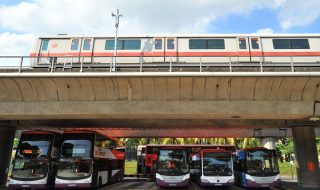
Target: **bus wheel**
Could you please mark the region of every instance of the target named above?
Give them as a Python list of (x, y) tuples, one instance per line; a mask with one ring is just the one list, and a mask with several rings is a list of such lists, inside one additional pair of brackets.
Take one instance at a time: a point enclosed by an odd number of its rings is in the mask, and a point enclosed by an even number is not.
[(121, 173), (117, 174), (116, 182), (120, 182), (121, 180), (121, 174), (119, 174)]

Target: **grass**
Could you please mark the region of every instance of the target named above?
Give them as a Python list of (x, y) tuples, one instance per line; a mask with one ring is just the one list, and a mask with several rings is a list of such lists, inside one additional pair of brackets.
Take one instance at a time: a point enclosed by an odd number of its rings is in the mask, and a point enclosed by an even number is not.
[(125, 175), (136, 175), (137, 173), (137, 161), (125, 161)]
[(279, 162), (279, 168), (281, 177), (282, 176), (287, 176), (291, 177), (292, 176), (292, 172), (293, 172), (294, 179), (295, 177), (296, 179), (297, 174), (296, 173), (296, 166), (295, 162), (292, 166), (292, 171), (291, 170), (291, 166), (289, 162), (282, 162), (284, 163)]

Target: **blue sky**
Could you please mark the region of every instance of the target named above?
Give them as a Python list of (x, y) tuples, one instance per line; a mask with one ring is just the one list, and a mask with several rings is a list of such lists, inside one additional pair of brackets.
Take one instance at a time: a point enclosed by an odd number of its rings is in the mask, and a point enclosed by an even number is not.
[(113, 35), (114, 31), (111, 12), (119, 8), (124, 15), (121, 19), (119, 31), (120, 35), (135, 34), (182, 33), (186, 34), (197, 33), (269, 33), (320, 33), (320, 0), (151, 0), (68, 0), (2, 0), (0, 3), (0, 55), (9, 55), (27, 54), (31, 47), (36, 36), (41, 35), (64, 33), (70, 34)]

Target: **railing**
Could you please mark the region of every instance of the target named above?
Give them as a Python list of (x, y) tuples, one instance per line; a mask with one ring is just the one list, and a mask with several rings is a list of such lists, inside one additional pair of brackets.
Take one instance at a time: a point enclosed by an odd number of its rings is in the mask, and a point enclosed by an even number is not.
[[(124, 57), (122, 56), (117, 58), (116, 72), (277, 72), (281, 71), (286, 72), (294, 72), (298, 71), (315, 72), (320, 71), (320, 56), (303, 56), (290, 57), (286, 56), (266, 57), (252, 57), (250, 62), (248, 57), (221, 57), (217, 56), (213, 57), (153, 57), (149, 56), (133, 57)], [(25, 72), (106, 72), (112, 72), (112, 65), (113, 57), (91, 56), (85, 56), (81, 57), (77, 56), (49, 57), (14, 56), (0, 56), (0, 72), (16, 72), (20, 73)]]

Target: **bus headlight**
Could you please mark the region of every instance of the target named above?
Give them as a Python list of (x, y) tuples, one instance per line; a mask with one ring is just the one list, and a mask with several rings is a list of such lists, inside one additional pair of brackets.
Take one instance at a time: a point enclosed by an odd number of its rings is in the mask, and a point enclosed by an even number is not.
[(163, 182), (163, 180), (162, 176), (157, 173), (156, 174), (156, 179), (162, 180)]
[(185, 180), (189, 180), (190, 178), (190, 174), (188, 174), (184, 176), (182, 180), (184, 181)]
[(230, 183), (234, 183), (234, 179), (231, 179), (226, 182)]

